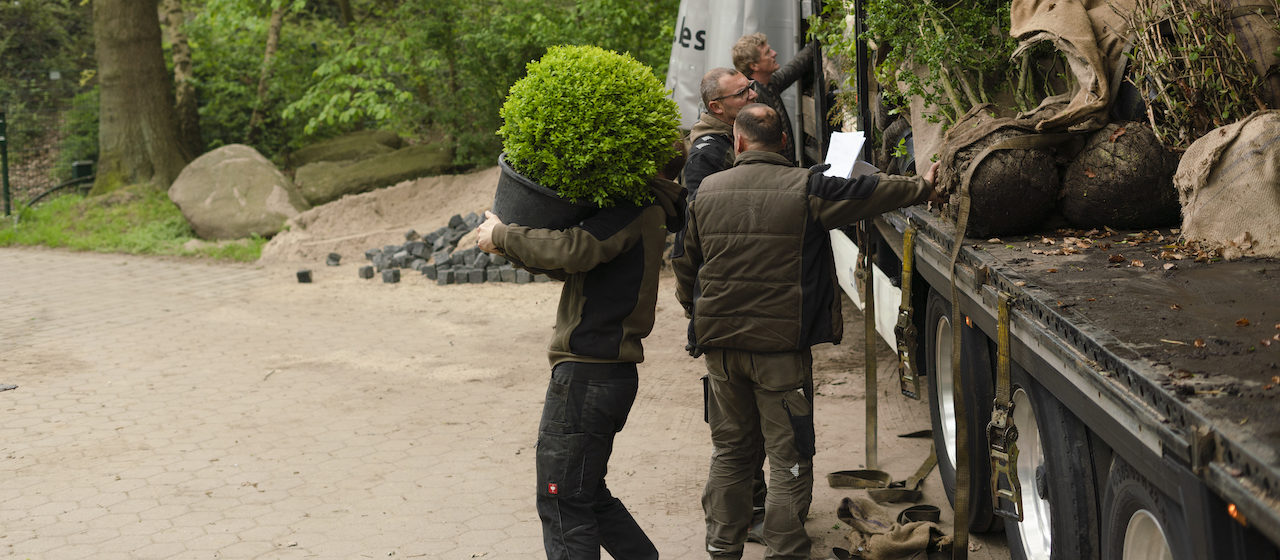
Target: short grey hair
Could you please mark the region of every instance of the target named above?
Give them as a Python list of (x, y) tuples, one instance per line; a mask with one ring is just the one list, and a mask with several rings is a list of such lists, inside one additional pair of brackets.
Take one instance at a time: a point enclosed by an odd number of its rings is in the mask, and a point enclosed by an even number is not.
[(731, 68), (721, 67), (716, 67), (704, 74), (700, 86), (700, 92), (703, 105), (708, 108), (711, 101), (721, 96), (720, 86), (720, 82), (723, 77), (739, 74), (739, 72)]

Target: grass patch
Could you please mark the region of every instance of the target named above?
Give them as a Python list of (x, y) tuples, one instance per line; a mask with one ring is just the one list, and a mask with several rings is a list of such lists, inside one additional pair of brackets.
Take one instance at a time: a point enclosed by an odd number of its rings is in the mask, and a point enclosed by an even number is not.
[(178, 208), (164, 192), (145, 187), (128, 187), (107, 195), (91, 197), (67, 193), (34, 208), (22, 208), (11, 218), (0, 221), (0, 246), (43, 246), (95, 252), (196, 257), (228, 261), (249, 262), (256, 261), (266, 240), (258, 236), (245, 240), (221, 243), (208, 243), (199, 241)]

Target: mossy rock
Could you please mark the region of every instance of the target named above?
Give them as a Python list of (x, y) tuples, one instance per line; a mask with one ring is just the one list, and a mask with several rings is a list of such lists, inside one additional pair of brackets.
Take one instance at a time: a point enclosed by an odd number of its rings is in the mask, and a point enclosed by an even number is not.
[(402, 181), (445, 173), (452, 168), (453, 153), (451, 144), (444, 141), (407, 147), (388, 153), (349, 163), (331, 162), (318, 162), (299, 168), (295, 176), (295, 181), (304, 198), (313, 206), (323, 204), (350, 194), (356, 194), (394, 185)]
[(1172, 179), (1179, 159), (1160, 143), (1148, 125), (1135, 122), (1111, 124), (1091, 134), (1081, 152), (1071, 161), (1064, 174), (1061, 201), (1062, 214), (1073, 226), (1083, 228), (1108, 226), (1113, 228), (1134, 229), (1177, 225), (1180, 220), (1180, 204)]
[[(1000, 149), (987, 156), (972, 174), (969, 187), (970, 205), (966, 235), (973, 237), (986, 237), (1026, 233), (1040, 229), (1054, 208), (1059, 191), (1060, 182), (1054, 154), (1050, 149)], [(1013, 130), (997, 130), (984, 138), (958, 151), (954, 157), (959, 170), (967, 169), (971, 160), (986, 148), (998, 141), (1023, 134)], [(958, 196), (952, 196), (953, 207), (958, 207)]]
[(324, 161), (333, 162), (363, 159), (392, 152), (403, 147), (405, 143), (401, 137), (388, 131), (372, 130), (364, 130), (350, 133), (303, 147), (289, 154), (285, 166), (296, 169), (309, 164)]

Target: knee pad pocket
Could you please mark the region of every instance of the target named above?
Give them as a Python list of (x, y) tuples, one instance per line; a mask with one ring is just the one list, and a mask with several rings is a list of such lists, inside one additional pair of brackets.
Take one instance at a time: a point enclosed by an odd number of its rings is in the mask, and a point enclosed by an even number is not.
[(812, 458), (816, 453), (816, 438), (814, 426), (812, 405), (802, 389), (797, 389), (783, 394), (783, 407), (787, 412), (794, 435), (794, 444), (798, 453), (804, 458)]
[(586, 434), (578, 433), (558, 433), (544, 432), (539, 434), (536, 455), (536, 475), (538, 487), (537, 492), (540, 497), (573, 497), (581, 491), (585, 467), (585, 458)]

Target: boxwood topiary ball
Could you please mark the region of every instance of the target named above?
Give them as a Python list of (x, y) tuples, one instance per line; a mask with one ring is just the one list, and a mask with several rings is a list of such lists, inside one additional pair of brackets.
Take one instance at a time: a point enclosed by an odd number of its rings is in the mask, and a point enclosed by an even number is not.
[(1172, 179), (1178, 160), (1159, 141), (1148, 125), (1135, 122), (1121, 124), (1113, 123), (1091, 134), (1079, 155), (1071, 161), (1064, 174), (1061, 206), (1063, 215), (1073, 226), (1084, 228), (1107, 226), (1115, 228), (1142, 228), (1178, 225), (1180, 218), (1180, 205)]
[(646, 181), (676, 154), (673, 145), (679, 139), (677, 106), (652, 70), (632, 57), (592, 46), (560, 46), (550, 48), (544, 57), (527, 65), (527, 75), (513, 85), (500, 113), (504, 123), (499, 130), (508, 164), (526, 177), (572, 201), (593, 203), (605, 208), (621, 203), (641, 204), (653, 200)]

